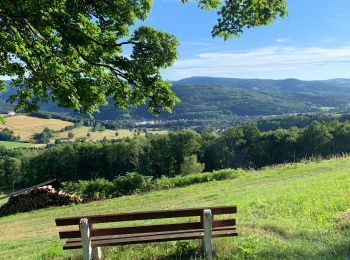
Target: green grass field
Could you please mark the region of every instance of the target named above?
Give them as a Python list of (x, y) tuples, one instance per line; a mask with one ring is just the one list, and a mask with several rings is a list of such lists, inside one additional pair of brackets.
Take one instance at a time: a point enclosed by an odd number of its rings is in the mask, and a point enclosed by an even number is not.
[[(19, 135), (22, 141), (30, 141), (34, 135), (42, 132), (45, 127), (47, 127), (53, 130), (58, 131), (65, 127), (74, 124), (67, 121), (55, 119), (48, 119), (40, 118), (24, 115), (17, 115), (12, 117), (6, 117), (6, 121), (5, 124), (0, 124), (0, 129), (7, 128), (13, 130), (15, 135)], [(58, 139), (64, 141), (73, 141), (85, 138), (89, 141), (99, 141), (105, 138), (111, 140), (120, 139), (128, 137), (133, 138), (136, 134), (136, 133), (126, 129), (111, 130), (107, 129), (104, 131), (99, 131), (93, 132), (91, 127), (81, 126), (67, 131), (55, 133), (50, 143), (53, 143)], [(28, 147), (33, 146), (38, 147), (45, 146), (45, 144), (38, 144), (15, 142), (0, 142), (0, 145), (3, 145), (7, 148)], [(169, 131), (156, 130), (158, 131), (148, 131), (148, 133), (157, 134), (164, 134)], [(74, 138), (68, 138), (68, 134), (70, 132), (74, 133)], [(140, 135), (145, 135), (142, 131)], [(86, 137), (89, 132), (90, 137)], [(119, 135), (115, 135), (117, 131)]]
[(25, 147), (29, 147), (34, 145), (31, 143), (26, 143), (11, 141), (0, 141), (0, 146), (3, 146), (7, 148), (7, 149), (11, 149)]
[[(168, 209), (177, 208), (229, 205), (237, 205), (240, 213), (236, 214), (239, 236), (231, 238), (220, 238), (213, 240), (218, 259), (240, 259), (244, 258), (265, 259), (349, 259), (350, 255), (350, 157), (316, 162), (291, 164), (250, 172), (233, 180), (212, 182), (164, 191), (160, 191), (79, 205), (46, 209), (0, 218), (0, 259), (81, 259), (81, 250), (62, 251), (63, 242), (58, 237), (54, 221), (55, 217), (80, 215)], [(178, 243), (174, 242), (154, 244), (103, 248), (106, 259), (190, 259), (189, 255), (184, 256), (179, 254), (183, 248), (188, 248), (190, 252), (195, 252), (200, 246), (199, 240), (188, 243)], [(195, 259), (195, 253), (191, 256)]]

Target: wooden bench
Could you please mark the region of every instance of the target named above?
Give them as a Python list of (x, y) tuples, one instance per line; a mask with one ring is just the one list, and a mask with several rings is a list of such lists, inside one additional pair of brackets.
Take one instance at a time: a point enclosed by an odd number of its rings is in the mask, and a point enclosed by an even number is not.
[[(237, 212), (236, 206), (226, 206), (222, 207), (212, 207), (156, 211), (101, 215), (82, 216), (62, 218), (55, 218), (56, 226), (75, 226), (68, 230), (60, 231), (59, 235), (61, 239), (68, 239), (62, 249), (66, 250), (83, 248), (83, 260), (88, 259), (97, 258), (101, 258), (101, 251), (100, 247), (107, 246), (147, 243), (155, 242), (198, 239), (202, 239), (205, 254), (207, 259), (212, 259), (213, 250), (212, 243), (212, 237), (237, 236), (236, 227), (236, 220), (232, 218), (228, 219), (214, 219), (215, 215), (233, 214)], [(173, 218), (180, 218), (197, 217), (195, 221), (187, 222), (180, 222), (163, 224), (100, 228), (94, 227), (94, 224), (115, 222), (143, 220)]]

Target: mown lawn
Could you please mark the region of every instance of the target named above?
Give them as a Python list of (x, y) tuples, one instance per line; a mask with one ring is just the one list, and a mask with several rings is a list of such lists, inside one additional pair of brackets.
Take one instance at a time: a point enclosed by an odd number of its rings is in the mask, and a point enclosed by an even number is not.
[[(82, 250), (62, 251), (63, 241), (59, 240), (54, 221), (54, 217), (71, 216), (85, 214), (96, 214), (207, 206), (238, 205), (237, 218), (239, 237), (215, 239), (215, 246), (218, 259), (240, 259), (244, 258), (269, 259), (345, 259), (350, 257), (350, 157), (317, 162), (293, 164), (271, 168), (256, 172), (252, 171), (243, 176), (233, 180), (212, 182), (164, 191), (159, 191), (141, 195), (129, 196), (81, 205), (54, 208), (0, 218), (0, 259), (80, 259)], [(190, 243), (178, 243), (174, 242), (154, 244), (104, 248), (105, 259), (184, 259), (195, 258), (200, 244), (198, 240)]]

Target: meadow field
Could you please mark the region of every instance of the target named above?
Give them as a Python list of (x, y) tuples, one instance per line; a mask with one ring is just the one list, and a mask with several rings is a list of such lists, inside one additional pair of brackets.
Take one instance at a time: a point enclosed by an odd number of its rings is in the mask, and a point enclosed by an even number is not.
[[(112, 140), (135, 136), (136, 133), (127, 129), (111, 130), (107, 129), (103, 131), (93, 131), (92, 127), (83, 126), (75, 128), (71, 130), (60, 132), (56, 132), (67, 126), (73, 125), (73, 123), (67, 121), (56, 119), (48, 119), (40, 118), (24, 115), (18, 115), (10, 117), (6, 117), (6, 124), (0, 124), (0, 129), (5, 128), (13, 130), (14, 134), (20, 136), (20, 141), (30, 141), (34, 135), (42, 132), (47, 127), (52, 130), (56, 131), (50, 141), (53, 144), (55, 140), (70, 141), (74, 141), (80, 139), (85, 139), (91, 141), (99, 141), (105, 138)], [(43, 144), (38, 144), (15, 142), (0, 142), (0, 145), (3, 145), (7, 148), (13, 148), (34, 146), (37, 147), (43, 146)], [(163, 134), (169, 131), (149, 131), (149, 133), (156, 134)], [(69, 139), (68, 134), (69, 132), (73, 133), (73, 137)], [(140, 135), (145, 135), (145, 132), (140, 132)], [(89, 137), (87, 136), (89, 132)]]
[(25, 147), (30, 147), (34, 145), (31, 143), (18, 142), (12, 141), (0, 141), (0, 146), (3, 146), (8, 149), (20, 148)]
[(18, 115), (10, 117), (6, 117), (6, 121), (5, 124), (0, 124), (0, 128), (8, 128), (14, 131), (15, 135), (20, 135), (22, 141), (26, 141), (31, 139), (34, 134), (42, 132), (45, 127), (47, 127), (55, 131), (60, 130), (65, 127), (74, 124), (70, 122), (57, 119), (46, 119), (28, 116), (26, 115)]
[[(80, 259), (82, 250), (65, 251), (61, 249), (64, 242), (58, 238), (58, 231), (53, 220), (57, 217), (81, 215), (170, 209), (208, 206), (237, 205), (238, 209), (237, 219), (238, 237), (228, 238), (218, 238), (214, 240), (217, 259), (240, 259), (244, 258), (265, 259), (348, 259), (350, 255), (350, 157), (315, 162), (296, 163), (267, 168), (260, 171), (247, 171), (244, 175), (232, 180), (211, 182), (180, 188), (112, 199), (84, 204), (45, 209), (0, 218), (0, 259)], [(200, 241), (178, 243), (174, 242), (104, 248), (103, 253), (107, 259), (196, 259), (200, 246)], [(146, 223), (158, 223), (158, 219)]]
[[(59, 139), (60, 140), (65, 141), (63, 140), (68, 140), (73, 141), (79, 139), (85, 139), (93, 141), (97, 141), (102, 140), (105, 138), (109, 140), (121, 139), (124, 138), (129, 137), (131, 138), (136, 135), (136, 133), (127, 129), (123, 129), (113, 130), (107, 129), (103, 131), (93, 131), (92, 127), (81, 126), (68, 131), (57, 133), (54, 134), (53, 140)], [(155, 134), (164, 134), (168, 132), (169, 131), (164, 131), (161, 130), (157, 131), (148, 131), (148, 133)], [(73, 138), (69, 138), (68, 135), (69, 131), (73, 133)], [(145, 134), (144, 132), (140, 132), (141, 137), (142, 136), (146, 135)], [(87, 137), (87, 136), (89, 132), (90, 137)]]

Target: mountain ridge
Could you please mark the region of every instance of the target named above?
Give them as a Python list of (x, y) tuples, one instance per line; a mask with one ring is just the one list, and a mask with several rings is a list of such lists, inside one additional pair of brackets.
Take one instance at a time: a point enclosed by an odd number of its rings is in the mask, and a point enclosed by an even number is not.
[[(310, 112), (341, 111), (348, 111), (350, 108), (350, 79), (336, 79), (305, 81), (293, 78), (280, 80), (266, 79), (250, 79), (228, 78), (204, 77), (190, 77), (173, 82), (172, 89), (181, 100), (174, 108), (171, 114), (163, 112), (156, 120), (185, 120), (213, 122), (225, 121), (226, 122), (231, 122), (237, 119), (237, 117), (249, 117), (266, 116)], [(114, 108), (113, 104), (109, 104), (108, 106), (100, 107), (100, 113), (95, 113), (94, 117), (99, 120), (154, 120), (155, 118), (147, 110), (145, 105), (129, 108), (125, 110)], [(54, 112), (73, 114), (70, 110), (59, 108), (53, 102), (42, 105), (43, 110)], [(13, 90), (13, 89), (4, 93), (0, 96), (0, 100), (6, 99)]]

